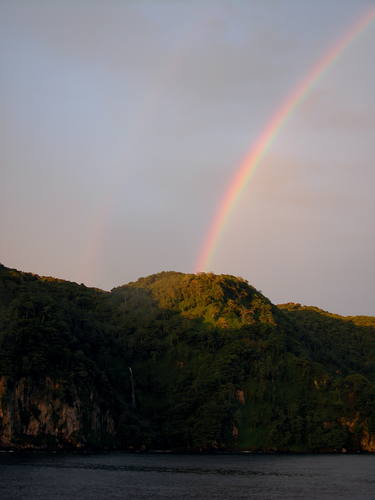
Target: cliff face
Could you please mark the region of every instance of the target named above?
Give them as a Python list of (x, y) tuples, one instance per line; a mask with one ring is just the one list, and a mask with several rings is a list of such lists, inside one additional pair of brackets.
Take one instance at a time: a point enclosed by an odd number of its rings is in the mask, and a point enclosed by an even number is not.
[(344, 427), (346, 427), (350, 434), (353, 436), (357, 435), (357, 448), (363, 451), (370, 452), (375, 452), (375, 434), (371, 432), (369, 428), (369, 424), (367, 419), (363, 420), (358, 412), (350, 418), (346, 417), (342, 417), (338, 419), (339, 423)]
[(375, 453), (375, 434), (370, 434), (367, 426), (363, 431), (361, 442), (361, 448), (363, 451)]
[(88, 395), (87, 401), (83, 402), (78, 390), (73, 387), (69, 387), (69, 397), (64, 396), (64, 386), (48, 377), (38, 383), (29, 378), (22, 378), (15, 382), (6, 377), (0, 377), (0, 447), (24, 448), (79, 448), (87, 446), (113, 445), (114, 427), (114, 419), (108, 410), (101, 410), (97, 396), (93, 390)]

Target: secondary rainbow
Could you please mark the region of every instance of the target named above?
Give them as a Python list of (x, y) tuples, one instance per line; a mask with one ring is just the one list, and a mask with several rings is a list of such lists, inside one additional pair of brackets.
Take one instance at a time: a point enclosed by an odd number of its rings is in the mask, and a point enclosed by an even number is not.
[(222, 235), (226, 225), (238, 201), (245, 190), (255, 170), (269, 150), (274, 140), (289, 117), (298, 106), (306, 97), (314, 85), (325, 72), (337, 60), (340, 55), (369, 25), (375, 18), (375, 6), (362, 15), (336, 43), (332, 45), (316, 63), (308, 73), (282, 103), (252, 147), (235, 173), (219, 204), (200, 252), (195, 267), (195, 272), (207, 271), (211, 259)]

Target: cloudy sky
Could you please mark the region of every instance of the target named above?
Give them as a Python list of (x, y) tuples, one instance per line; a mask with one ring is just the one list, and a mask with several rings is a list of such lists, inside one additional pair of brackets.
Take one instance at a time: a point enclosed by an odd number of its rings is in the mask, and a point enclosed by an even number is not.
[[(375, 3), (369, 0), (133, 0), (0, 0), (0, 261), (7, 266), (84, 283), (106, 289), (161, 270), (192, 272), (222, 195), (247, 152), (283, 100), (323, 54)], [(375, 314), (375, 191), (375, 68), (374, 64), (375, 22), (371, 22), (319, 80), (282, 129), (235, 208), (209, 264), (209, 271), (243, 276), (276, 303), (292, 301), (315, 305), (340, 314)]]

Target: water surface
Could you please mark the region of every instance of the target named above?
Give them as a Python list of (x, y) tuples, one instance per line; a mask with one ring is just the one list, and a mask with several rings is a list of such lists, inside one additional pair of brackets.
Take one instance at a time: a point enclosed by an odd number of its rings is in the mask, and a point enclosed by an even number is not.
[(117, 452), (96, 454), (54, 454), (32, 453), (28, 454), (0, 453), (0, 496), (1, 500), (42, 499), (151, 499), (249, 499), (375, 499), (375, 455), (261, 455), (255, 454), (225, 455), (130, 454)]

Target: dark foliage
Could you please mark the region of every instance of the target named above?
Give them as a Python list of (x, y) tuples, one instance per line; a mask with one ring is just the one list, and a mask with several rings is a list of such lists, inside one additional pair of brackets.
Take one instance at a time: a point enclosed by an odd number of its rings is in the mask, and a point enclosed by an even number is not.
[(84, 402), (87, 389), (94, 387), (103, 408), (111, 412), (115, 420), (114, 445), (123, 448), (163, 448), (204, 450), (218, 448), (303, 451), (354, 449), (368, 449), (374, 429), (374, 357), (375, 317), (342, 317), (296, 304), (288, 304), (277, 307), (244, 280), (225, 275), (162, 272), (115, 289), (109, 293), (68, 282), (23, 273), (0, 266), (0, 374), (14, 381), (27, 377), (36, 381), (49, 377), (62, 383), (65, 400), (74, 397), (71, 387), (78, 388)]

